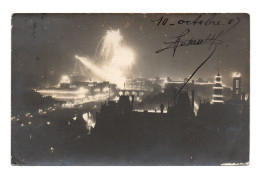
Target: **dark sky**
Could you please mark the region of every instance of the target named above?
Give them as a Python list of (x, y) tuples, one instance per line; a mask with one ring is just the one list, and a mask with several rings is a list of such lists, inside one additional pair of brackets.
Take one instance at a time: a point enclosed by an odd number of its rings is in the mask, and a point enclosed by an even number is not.
[[(194, 77), (195, 80), (201, 77), (204, 79), (213, 79), (219, 67), (224, 83), (231, 86), (232, 72), (236, 71), (242, 73), (242, 82), (244, 90), (248, 92), (249, 86), (249, 17), (247, 14), (217, 14), (213, 20), (216, 21), (220, 20), (224, 25), (191, 25), (177, 24), (179, 20), (195, 20), (200, 14), (43, 14), (15, 14), (12, 18), (12, 83), (16, 83), (26, 88), (38, 86), (40, 81), (47, 83), (55, 83), (60, 79), (61, 75), (70, 73), (74, 70), (75, 54), (86, 56), (94, 57), (97, 45), (108, 29), (119, 29), (124, 38), (127, 45), (132, 48), (136, 55), (136, 62), (132, 69), (133, 76), (152, 77), (158, 76), (165, 77), (169, 76), (176, 80), (188, 77), (200, 64), (204, 60), (208, 57), (212, 50), (208, 44), (195, 46), (179, 47), (176, 52), (174, 59), (172, 56), (172, 49), (156, 54), (155, 51), (163, 47), (163, 42), (168, 40), (169, 37), (180, 35), (185, 29), (189, 28), (190, 32), (185, 38), (186, 40), (191, 39), (205, 38), (211, 33), (218, 33), (222, 30), (226, 30), (231, 25), (227, 25), (228, 20), (237, 17), (241, 19), (240, 23), (228, 32), (219, 38), (223, 43), (217, 46), (216, 51), (206, 64), (202, 67)], [(150, 21), (153, 19), (159, 19), (161, 16), (168, 17), (168, 21), (166, 25), (157, 26)], [(206, 20), (210, 18), (211, 14), (202, 14), (201, 20)], [(168, 25), (170, 23), (176, 23), (172, 26)]]

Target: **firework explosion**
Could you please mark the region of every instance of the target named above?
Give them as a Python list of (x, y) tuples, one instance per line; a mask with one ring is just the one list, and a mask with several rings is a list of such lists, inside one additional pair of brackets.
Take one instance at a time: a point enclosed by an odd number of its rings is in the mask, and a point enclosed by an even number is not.
[(134, 62), (134, 54), (132, 50), (125, 45), (123, 36), (120, 33), (119, 29), (117, 30), (108, 30), (105, 35), (101, 40), (97, 48), (97, 55), (95, 56), (101, 60), (103, 64), (107, 64), (100, 67), (99, 67), (93, 63), (91, 59), (87, 57), (80, 57), (76, 55), (76, 58), (79, 60), (96, 75), (100, 78), (101, 78), (115, 84), (117, 84), (118, 87), (122, 88), (126, 79), (126, 76), (129, 69), (130, 69)]

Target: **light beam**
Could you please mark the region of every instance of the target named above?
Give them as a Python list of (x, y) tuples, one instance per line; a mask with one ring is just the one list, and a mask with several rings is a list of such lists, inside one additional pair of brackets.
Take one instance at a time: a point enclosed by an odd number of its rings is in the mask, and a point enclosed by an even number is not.
[(102, 60), (102, 63), (107, 65), (99, 67), (92, 62), (93, 60), (87, 57), (80, 57), (76, 55), (76, 58), (79, 60), (89, 69), (96, 75), (100, 78), (108, 81), (115, 84), (120, 88), (123, 88), (129, 68), (133, 65), (135, 60), (135, 56), (133, 52), (130, 48), (125, 45), (123, 36), (120, 33), (119, 29), (117, 30), (108, 30), (105, 35), (101, 40), (97, 48), (97, 53), (98, 51), (97, 57)]

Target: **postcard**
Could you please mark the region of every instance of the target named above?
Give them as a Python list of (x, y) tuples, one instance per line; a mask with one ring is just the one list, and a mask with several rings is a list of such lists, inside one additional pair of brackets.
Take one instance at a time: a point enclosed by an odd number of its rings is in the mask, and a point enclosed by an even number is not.
[(167, 13), (119, 13), (39, 14), (17, 14), (12, 14), (11, 95), (11, 164), (21, 166), (121, 166), (208, 166), (249, 165), (249, 141), (250, 68), (250, 18), (248, 13), (185, 13), (181, 14)]

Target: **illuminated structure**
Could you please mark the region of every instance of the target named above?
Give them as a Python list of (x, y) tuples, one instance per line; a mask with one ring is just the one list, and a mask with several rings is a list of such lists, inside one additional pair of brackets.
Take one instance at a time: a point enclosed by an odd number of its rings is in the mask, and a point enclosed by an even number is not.
[(152, 91), (152, 90), (154, 86), (151, 81), (148, 80), (144, 78), (137, 78), (132, 77), (128, 78), (125, 82), (125, 84), (124, 89), (137, 90), (146, 91), (150, 91), (148, 92)]
[[(59, 101), (65, 101), (69, 107), (74, 107), (75, 105), (87, 103), (89, 102), (100, 101), (104, 100), (109, 98), (110, 95), (114, 95), (114, 90), (115, 86), (114, 85), (110, 85), (109, 82), (104, 82), (100, 83), (91, 81), (71, 81), (69, 77), (67, 76), (63, 76), (58, 86), (56, 87), (47, 88), (43, 89), (35, 89), (35, 91), (39, 93), (43, 96), (50, 96), (56, 100)], [(112, 91), (110, 93), (109, 87), (112, 87)]]
[(232, 101), (237, 102), (241, 101), (241, 74), (236, 72), (234, 73), (233, 74), (233, 88), (232, 97)]
[(219, 73), (218, 71), (218, 73), (215, 77), (215, 86), (213, 87), (213, 91), (214, 90), (212, 103), (214, 104), (218, 103), (222, 104), (224, 103), (223, 98), (223, 92), (222, 81), (221, 77), (222, 78)]

